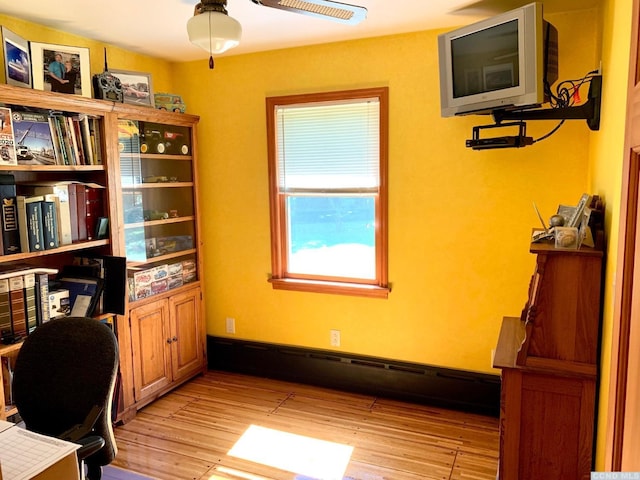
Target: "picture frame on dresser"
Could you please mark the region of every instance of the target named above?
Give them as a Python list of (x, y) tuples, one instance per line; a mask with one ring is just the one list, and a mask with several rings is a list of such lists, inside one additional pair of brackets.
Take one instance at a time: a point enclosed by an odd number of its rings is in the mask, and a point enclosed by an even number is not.
[(118, 78), (122, 85), (123, 91), (124, 103), (145, 106), (154, 107), (154, 97), (152, 87), (152, 77), (150, 73), (113, 69), (109, 69), (109, 72)]
[(31, 60), (28, 41), (2, 25), (2, 39), (4, 56), (5, 84), (27, 88), (32, 88)]
[(30, 42), (30, 46), (33, 76), (33, 89), (62, 93), (80, 95), (91, 99), (91, 82), (89, 48), (34, 42)]

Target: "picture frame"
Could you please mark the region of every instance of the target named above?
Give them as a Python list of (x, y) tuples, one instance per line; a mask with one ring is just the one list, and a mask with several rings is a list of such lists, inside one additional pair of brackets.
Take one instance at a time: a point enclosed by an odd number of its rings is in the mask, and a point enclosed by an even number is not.
[[(90, 69), (89, 48), (36, 42), (30, 42), (33, 83), (33, 88), (46, 91), (80, 95), (91, 99), (91, 76)], [(70, 69), (65, 69), (65, 66), (70, 66)]]
[(514, 86), (513, 65), (512, 63), (503, 63), (505, 64), (483, 66), (483, 71), (484, 91), (489, 91), (512, 87)]
[(28, 41), (2, 25), (2, 40), (4, 56), (5, 82), (10, 85), (27, 88), (32, 88), (31, 59)]
[(152, 77), (150, 73), (113, 69), (109, 69), (109, 73), (117, 77), (121, 82), (123, 90), (124, 103), (144, 106), (155, 107), (152, 85)]

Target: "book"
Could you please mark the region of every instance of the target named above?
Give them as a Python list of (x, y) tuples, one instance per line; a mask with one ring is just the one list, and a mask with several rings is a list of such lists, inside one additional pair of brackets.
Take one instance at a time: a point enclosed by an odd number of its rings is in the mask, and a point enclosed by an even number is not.
[(11, 318), (10, 300), (9, 291), (9, 280), (6, 278), (0, 280), (0, 337), (3, 339), (7, 338), (12, 335), (13, 332)]
[(57, 218), (57, 209), (60, 209), (56, 205), (57, 196), (53, 195), (45, 195), (44, 200), (40, 204), (42, 211), (42, 218), (44, 249), (51, 249), (59, 247), (59, 234)]
[(42, 226), (41, 209), (39, 204), (33, 206), (33, 204), (44, 200), (44, 196), (35, 196), (29, 197), (22, 195), (17, 195), (16, 200), (17, 206), (18, 224), (20, 235), (21, 252), (41, 251), (43, 240)]
[(44, 226), (42, 212), (42, 203), (44, 199), (43, 197), (34, 197), (29, 199), (25, 203), (27, 218), (29, 249), (30, 252), (36, 252), (45, 250), (44, 239)]
[(17, 165), (17, 160), (15, 146), (15, 141), (13, 128), (12, 113), (11, 109), (6, 107), (0, 107), (0, 165)]
[(80, 240), (79, 233), (79, 215), (78, 208), (77, 187), (77, 183), (69, 183), (67, 187), (68, 189), (69, 202), (69, 206), (71, 222), (71, 237), (74, 242)]
[(52, 165), (56, 164), (56, 159), (49, 121), (48, 115), (39, 112), (19, 111), (13, 110), (14, 132), (17, 162), (18, 164), (29, 165)]
[(86, 230), (87, 240), (91, 240), (96, 239), (97, 235), (98, 225), (99, 218), (104, 217), (104, 188), (98, 188), (94, 186), (86, 186), (85, 189), (86, 217), (85, 216), (86, 224), (85, 226)]
[(27, 334), (32, 333), (38, 325), (37, 318), (36, 292), (35, 285), (35, 273), (28, 273), (23, 276), (23, 286), (24, 284), (23, 292), (25, 313), (27, 330)]
[(9, 292), (11, 312), (12, 326), (14, 337), (19, 338), (26, 336), (27, 332), (26, 315), (23, 290), (24, 288), (24, 281), (22, 275), (17, 275), (9, 278)]
[(35, 272), (35, 281), (37, 321), (38, 325), (46, 323), (50, 320), (49, 299), (49, 275), (46, 273)]
[(94, 146), (92, 140), (91, 129), (88, 115), (82, 115), (78, 118), (81, 125), (81, 133), (83, 148), (85, 153), (86, 161), (88, 165), (95, 165)]
[[(85, 185), (78, 183), (70, 184), (70, 196), (75, 195), (76, 201), (76, 216), (77, 240), (88, 240), (87, 231), (86, 219), (87, 217), (87, 210), (86, 189)], [(74, 194), (71, 194), (71, 190), (73, 190)]]
[(0, 222), (2, 230), (2, 254), (7, 255), (21, 252), (20, 240), (17, 216), (16, 192), (15, 177), (11, 174), (0, 174)]

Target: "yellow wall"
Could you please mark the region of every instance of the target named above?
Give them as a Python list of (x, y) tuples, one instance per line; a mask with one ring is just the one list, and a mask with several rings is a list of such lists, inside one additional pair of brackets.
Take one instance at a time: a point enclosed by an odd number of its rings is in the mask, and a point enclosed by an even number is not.
[[(219, 58), (214, 71), (209, 71), (205, 60), (180, 65), (181, 89), (189, 109), (201, 115), (199, 132), (207, 296), (207, 327), (210, 335), (225, 336), (225, 317), (236, 318), (236, 338), (329, 349), (329, 329), (342, 330), (342, 346), (337, 350), (463, 369), (491, 372), (490, 359), (503, 315), (519, 315), (525, 301), (534, 258), (528, 252), (530, 228), (539, 224), (531, 203), (535, 201), (547, 218), (560, 203), (575, 204), (583, 191), (588, 191), (590, 133), (584, 121), (568, 121), (556, 135), (530, 148), (475, 152), (464, 147), (473, 125), (491, 123), (487, 117), (440, 118), (436, 40), (437, 32), (431, 31), (379, 38)], [(363, 87), (388, 84), (390, 91), (390, 132), (389, 277), (394, 289), (387, 300), (272, 290), (266, 278), (270, 271), (270, 251), (265, 118), (265, 96)], [(579, 15), (558, 15), (548, 18), (560, 31), (560, 78), (578, 78), (599, 65), (598, 11), (587, 11)], [(529, 123), (530, 134), (536, 138), (549, 131), (557, 122), (542, 121)]]

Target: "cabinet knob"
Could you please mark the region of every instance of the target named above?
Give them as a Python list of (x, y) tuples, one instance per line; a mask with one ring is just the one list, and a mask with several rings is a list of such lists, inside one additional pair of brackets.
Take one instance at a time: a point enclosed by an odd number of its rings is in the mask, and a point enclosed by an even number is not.
[(177, 342), (178, 340), (177, 336), (174, 336), (172, 339), (173, 342)]
[(167, 341), (168, 344), (170, 344), (174, 341), (170, 338), (168, 338)]

